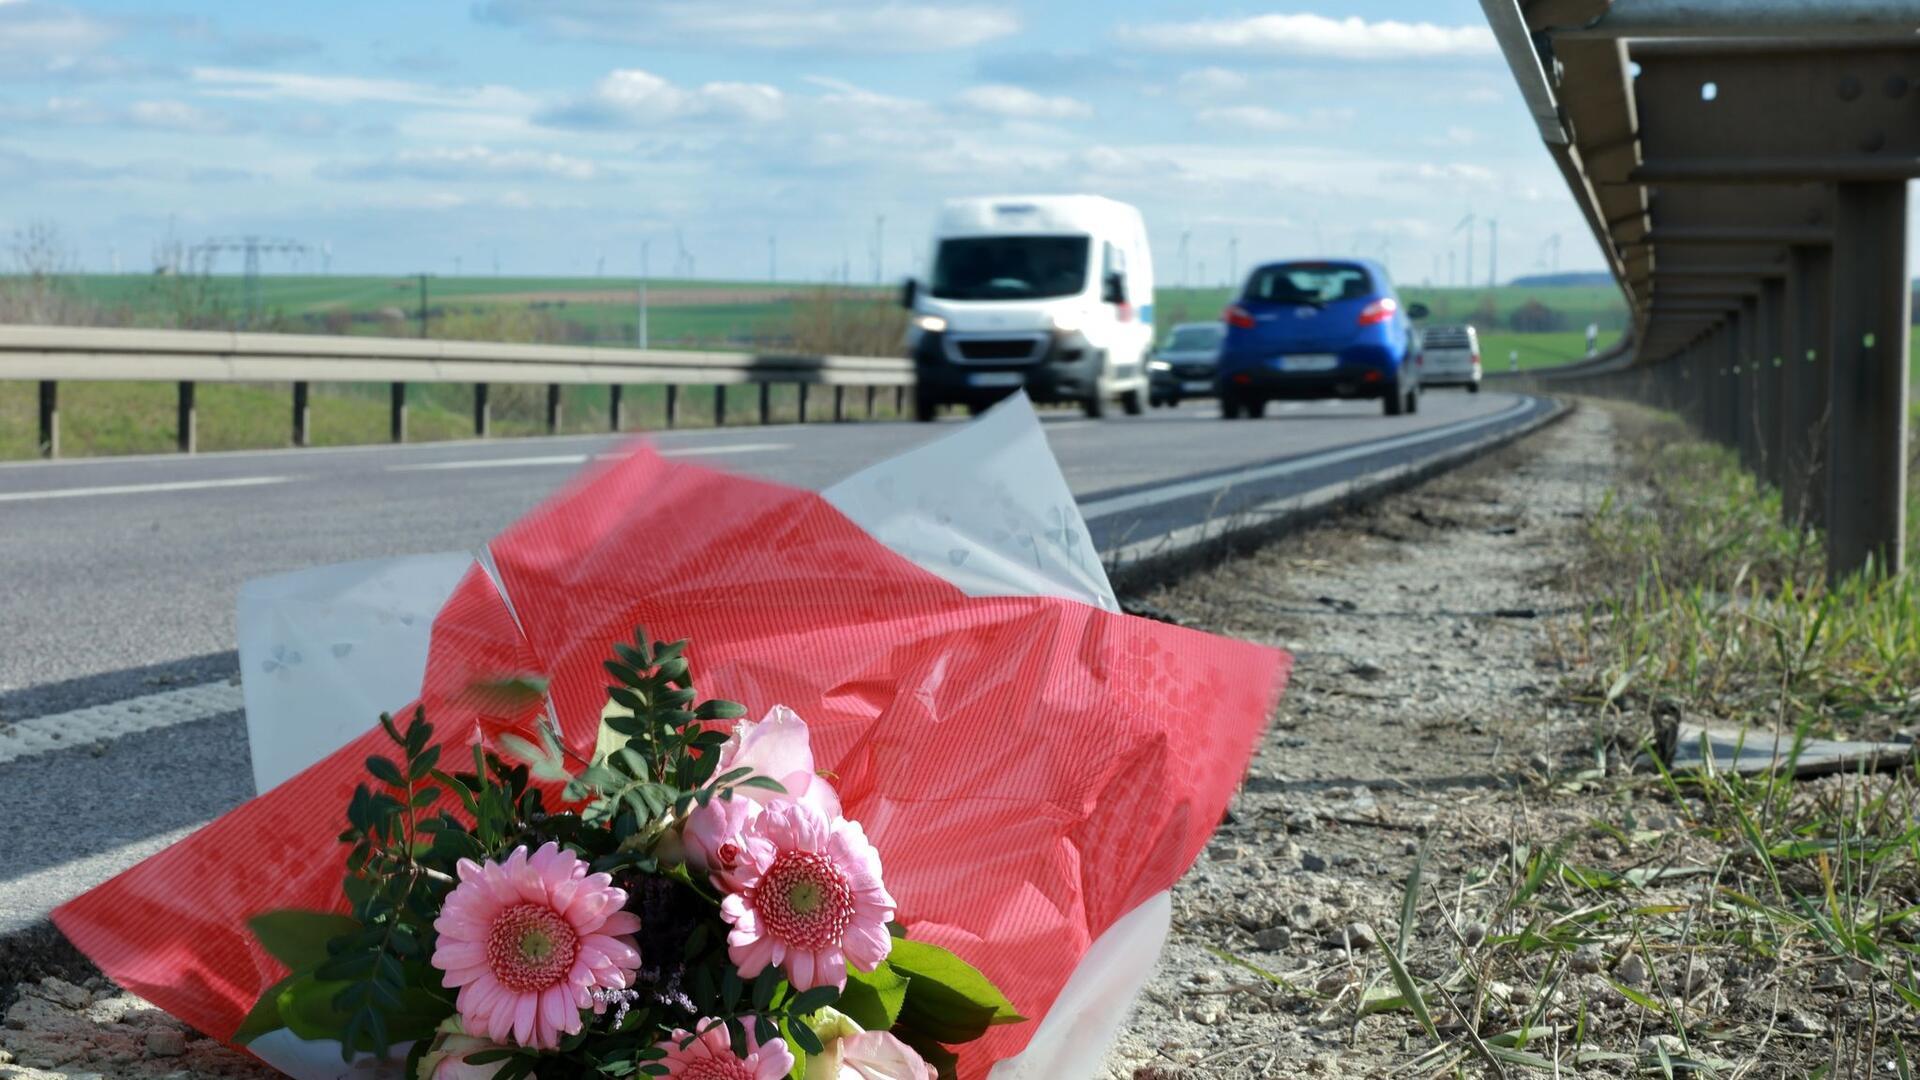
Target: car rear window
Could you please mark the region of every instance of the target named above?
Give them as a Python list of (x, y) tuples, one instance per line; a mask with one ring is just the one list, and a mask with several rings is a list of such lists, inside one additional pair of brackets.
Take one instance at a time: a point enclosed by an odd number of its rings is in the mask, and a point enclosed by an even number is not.
[(1216, 347), (1224, 335), (1224, 328), (1213, 326), (1179, 328), (1174, 331), (1166, 347), (1168, 351), (1200, 351)]
[(1344, 300), (1364, 299), (1373, 295), (1373, 286), (1368, 272), (1359, 265), (1332, 263), (1290, 263), (1263, 267), (1255, 271), (1248, 282), (1242, 299), (1274, 303), (1321, 304)]

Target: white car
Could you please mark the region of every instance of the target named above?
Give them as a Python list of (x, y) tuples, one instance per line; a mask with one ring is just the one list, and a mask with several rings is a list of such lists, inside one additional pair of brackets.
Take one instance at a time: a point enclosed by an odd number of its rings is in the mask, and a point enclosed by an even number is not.
[(1423, 340), (1419, 371), (1420, 384), (1425, 387), (1462, 386), (1473, 394), (1481, 390), (1482, 370), (1480, 348), (1476, 329), (1471, 326), (1426, 327), (1422, 335)]
[(927, 281), (908, 280), (901, 301), (911, 312), (906, 347), (916, 366), (916, 416), (930, 422), (942, 405), (957, 404), (979, 411), (1022, 388), (1036, 402), (1076, 402), (1092, 417), (1104, 416), (1109, 402), (1117, 401), (1130, 416), (1144, 411), (1150, 393), (1146, 358), (1153, 342), (1153, 270), (1143, 219), (1135, 207), (1097, 195), (960, 198), (945, 203), (936, 227), (933, 260)]

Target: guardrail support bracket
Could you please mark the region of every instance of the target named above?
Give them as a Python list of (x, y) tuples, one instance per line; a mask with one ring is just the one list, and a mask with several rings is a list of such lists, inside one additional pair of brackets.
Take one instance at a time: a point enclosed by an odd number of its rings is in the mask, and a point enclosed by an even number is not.
[(612, 433), (619, 433), (624, 429), (623, 403), (623, 386), (619, 384), (611, 384), (609, 388), (609, 428)]
[(835, 385), (833, 389), (833, 421), (837, 423), (842, 422), (846, 419), (845, 412), (845, 386)]
[(57, 381), (45, 380), (38, 383), (38, 452), (42, 458), (57, 458), (59, 454), (59, 422)]
[(680, 416), (680, 387), (676, 384), (668, 384), (665, 389), (665, 428), (672, 429), (678, 425)]
[(1831, 414), (1828, 450), (1829, 578), (1837, 580), (1872, 564), (1884, 573), (1897, 574), (1903, 569), (1906, 485), (1910, 286), (1906, 263), (1907, 185), (1905, 181), (1842, 183), (1837, 192), (1832, 289), (1833, 356), (1830, 374)]
[(197, 451), (197, 425), (196, 384), (191, 381), (180, 381), (178, 385), (176, 435), (178, 452), (190, 454)]
[(726, 409), (727, 387), (723, 384), (717, 384), (714, 388), (714, 427), (726, 427)]
[(311, 413), (309, 393), (310, 387), (306, 381), (297, 381), (292, 384), (292, 427), (291, 438), (293, 447), (305, 447), (309, 444), (311, 423)]
[(473, 414), (475, 437), (486, 438), (490, 433), (490, 419), (489, 384), (477, 383), (474, 387)]
[(397, 444), (406, 442), (408, 433), (408, 415), (407, 384), (403, 382), (393, 382), (390, 386), (390, 441)]
[(797, 415), (798, 422), (803, 424), (807, 422), (809, 394), (809, 384), (802, 382), (797, 385), (798, 400)]
[(562, 403), (561, 386), (557, 384), (548, 384), (546, 399), (546, 431), (548, 435), (557, 434), (562, 422)]

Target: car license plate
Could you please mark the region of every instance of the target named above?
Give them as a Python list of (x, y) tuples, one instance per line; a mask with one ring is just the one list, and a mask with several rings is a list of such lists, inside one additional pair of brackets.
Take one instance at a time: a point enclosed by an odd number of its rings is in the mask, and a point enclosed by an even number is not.
[(1211, 381), (1201, 380), (1189, 380), (1181, 384), (1182, 391), (1188, 393), (1211, 393), (1214, 389), (1214, 385)]
[(978, 372), (968, 375), (968, 385), (979, 387), (1012, 387), (1024, 385), (1025, 377), (1021, 372)]
[(1330, 354), (1303, 354), (1281, 357), (1279, 363), (1282, 371), (1291, 372), (1321, 372), (1333, 370), (1338, 366), (1338, 356)]

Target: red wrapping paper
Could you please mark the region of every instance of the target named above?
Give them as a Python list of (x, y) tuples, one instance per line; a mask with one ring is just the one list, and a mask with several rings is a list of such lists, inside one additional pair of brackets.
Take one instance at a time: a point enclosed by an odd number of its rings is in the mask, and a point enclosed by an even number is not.
[[(473, 684), (507, 674), (545, 674), (565, 742), (578, 755), (591, 753), (606, 689), (601, 661), (640, 624), (659, 638), (690, 637), (693, 671), (702, 694), (743, 701), (755, 717), (776, 703), (792, 706), (809, 722), (817, 765), (833, 775), (848, 816), (861, 821), (882, 855), (885, 879), (911, 936), (946, 946), (985, 971), (1031, 1021), (998, 1029), (963, 1051), (962, 1076), (974, 1079), (1022, 1048), (1090, 943), (1123, 914), (1172, 885), (1197, 857), (1239, 783), (1291, 664), (1284, 652), (1046, 597), (973, 598), (893, 553), (812, 493), (666, 461), (645, 448), (580, 478), (489, 545), (500, 587), (476, 567), (437, 616), (420, 699), (451, 762), (507, 729), (531, 734), (533, 715), (491, 716)], [(250, 939), (245, 919), (278, 907), (342, 910), (344, 808), (368, 755), (389, 749), (377, 727), (306, 771), (55, 911), (56, 925), (117, 982), (215, 1037), (231, 1036), (261, 991), (285, 972)]]

